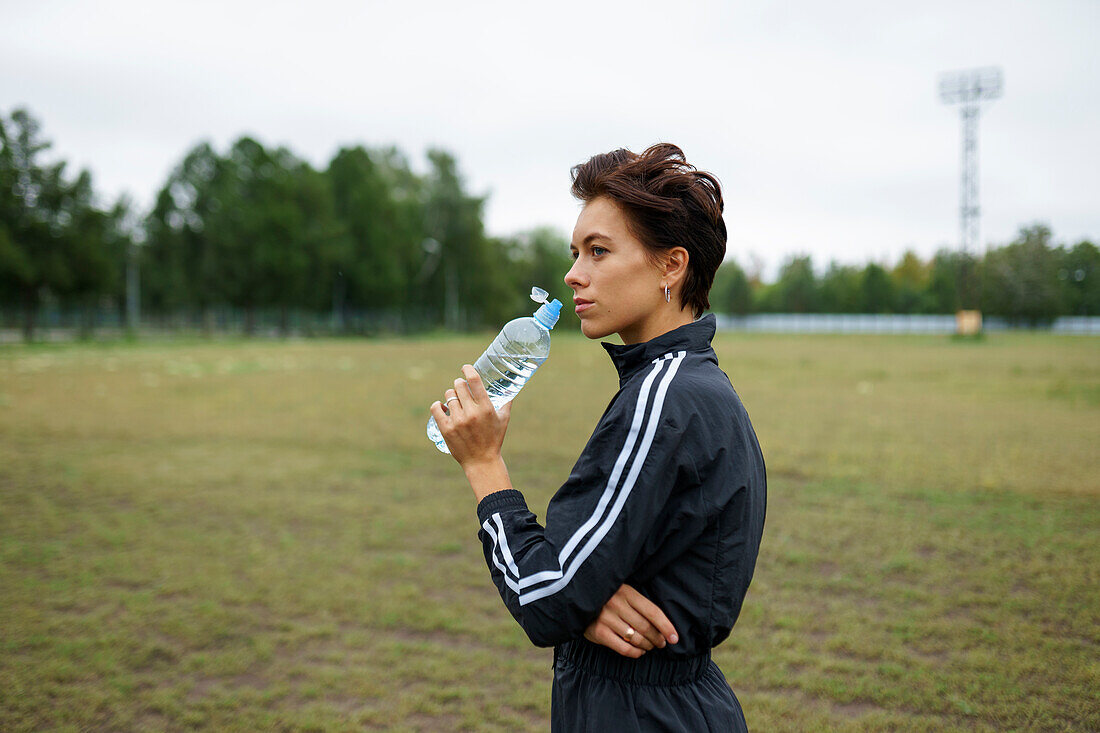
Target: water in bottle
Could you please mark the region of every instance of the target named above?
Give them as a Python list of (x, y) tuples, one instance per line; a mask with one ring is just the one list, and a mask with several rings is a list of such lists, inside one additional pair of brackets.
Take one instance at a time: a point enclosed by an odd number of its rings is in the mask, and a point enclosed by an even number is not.
[[(473, 365), (480, 376), (493, 405), (498, 410), (515, 396), (549, 355), (550, 343), (550, 333), (559, 318), (561, 303), (557, 299), (547, 303), (547, 292), (539, 288), (532, 288), (531, 299), (542, 304), (532, 316), (517, 318), (507, 323), (487, 349)], [(427, 435), (440, 451), (446, 453), (450, 452), (439, 430), (434, 417), (427, 424)]]

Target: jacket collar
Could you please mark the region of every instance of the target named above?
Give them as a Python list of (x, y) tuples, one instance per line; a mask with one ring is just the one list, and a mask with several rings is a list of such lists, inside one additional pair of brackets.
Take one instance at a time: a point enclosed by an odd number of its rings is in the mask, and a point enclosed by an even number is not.
[(640, 369), (669, 352), (683, 350), (691, 352), (704, 352), (710, 350), (711, 342), (716, 330), (716, 320), (714, 314), (706, 314), (696, 321), (679, 327), (645, 342), (628, 345), (622, 345), (605, 342), (601, 343), (611, 358), (619, 374), (620, 381), (625, 380)]

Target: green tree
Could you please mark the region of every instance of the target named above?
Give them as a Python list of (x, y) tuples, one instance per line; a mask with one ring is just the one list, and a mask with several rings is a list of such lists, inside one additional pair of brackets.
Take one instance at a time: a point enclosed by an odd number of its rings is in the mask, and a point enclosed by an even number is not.
[(1063, 300), (1068, 314), (1084, 316), (1089, 315), (1093, 316), (1100, 315), (1100, 251), (1095, 244), (1087, 240), (1083, 240), (1070, 249), (1059, 248), (1061, 260), (1058, 275), (1062, 284)]
[(522, 233), (513, 239), (513, 247), (518, 242), (518, 253), (513, 249), (512, 259), (521, 263), (508, 287), (515, 292), (519, 303), (517, 308), (526, 309), (530, 302), (527, 297), (530, 287), (537, 286), (547, 290), (550, 298), (555, 298), (563, 302), (563, 311), (571, 309), (573, 293), (571, 288), (565, 284), (564, 277), (574, 263), (569, 250), (569, 241), (552, 227), (542, 226)]
[(135, 297), (140, 295), (140, 266), (145, 240), (145, 221), (126, 194), (120, 196), (108, 213), (108, 247), (117, 254), (116, 273), (118, 286), (112, 289), (111, 293), (120, 312), (125, 314), (125, 322), (127, 329), (134, 329), (140, 321), (140, 301), (135, 299), (131, 310), (129, 286), (129, 278), (133, 269)]
[(162, 189), (147, 222), (146, 291), (153, 307), (170, 311), (194, 307), (202, 314), (203, 323), (209, 328), (212, 305), (233, 305), (244, 309), (246, 333), (255, 331), (257, 310), (266, 309), (277, 313), (280, 333), (288, 333), (290, 313), (305, 308), (317, 311), (329, 307), (340, 263), (347, 259), (343, 226), (337, 218), (330, 180), (283, 147), (268, 150), (258, 141), (248, 136), (239, 138), (222, 157), (206, 142), (196, 145), (175, 169)]
[(212, 228), (218, 250), (223, 253), (222, 264), (230, 302), (244, 310), (246, 334), (255, 333), (257, 309), (274, 304), (279, 297), (276, 290), (294, 285), (286, 281), (306, 266), (305, 258), (292, 250), (289, 233), (298, 223), (289, 203), (293, 161), (287, 156), (269, 153), (256, 139), (247, 136), (238, 139), (227, 152), (220, 174), (215, 178), (217, 197), (221, 204)]
[(565, 284), (564, 277), (572, 265), (568, 240), (552, 227), (541, 226), (511, 236), (490, 240), (490, 251), (497, 252), (498, 263), (505, 263), (505, 267), (499, 271), (503, 290), (508, 293), (511, 314), (532, 310), (533, 304), (528, 297), (531, 287), (537, 286), (547, 290), (549, 297), (558, 299), (562, 304), (562, 317), (556, 329), (574, 328), (579, 329), (579, 319), (568, 317), (572, 310), (572, 290)]
[(982, 269), (982, 307), (985, 312), (1006, 317), (1013, 321), (1036, 325), (1049, 322), (1065, 309), (1058, 277), (1060, 254), (1050, 247), (1051, 231), (1046, 225), (1036, 224), (1021, 229), (1016, 239), (1007, 246), (988, 251)]
[(427, 152), (431, 168), (425, 184), (425, 217), (427, 233), (441, 246), (439, 265), (423, 295), (426, 301), (441, 308), (446, 327), (451, 329), (464, 328), (470, 325), (496, 324), (512, 314), (513, 293), (507, 281), (508, 261), (499, 241), (487, 238), (483, 232), (482, 214), (485, 198), (472, 196), (465, 192), (454, 157), (446, 151), (434, 149)]
[(926, 312), (927, 304), (927, 298), (926, 293), (930, 282), (931, 270), (930, 265), (923, 262), (916, 253), (908, 249), (889, 274), (893, 284), (895, 308), (898, 313), (917, 313)]
[(757, 287), (753, 289), (753, 303), (752, 308), (753, 312), (762, 313), (775, 313), (782, 312), (780, 300), (780, 290), (777, 283), (766, 283), (761, 281)]
[(19, 286), (28, 275), (29, 267), (25, 253), (13, 241), (6, 221), (0, 218), (0, 303), (5, 305), (17, 301), (20, 294)]
[(26, 109), (16, 109), (8, 121), (0, 116), (0, 221), (5, 229), (0, 242), (0, 279), (6, 283), (5, 289), (16, 292), (23, 310), (23, 332), (25, 340), (33, 339), (35, 317), (43, 290), (47, 288), (62, 290), (70, 287), (72, 276), (65, 254), (61, 235), (68, 222), (60, 206), (64, 196), (63, 163), (46, 166), (41, 161), (41, 155), (52, 145), (41, 137), (41, 125)]
[(862, 275), (860, 270), (856, 267), (832, 261), (821, 279), (820, 288), (820, 305), (822, 312), (833, 313), (859, 313), (863, 307), (862, 286)]
[(746, 315), (752, 311), (753, 303), (753, 293), (744, 270), (740, 267), (736, 261), (729, 259), (722, 263), (717, 272), (710, 292), (711, 310), (718, 312), (739, 315)]
[(813, 270), (812, 259), (810, 255), (796, 255), (787, 259), (781, 267), (776, 285), (778, 290), (778, 305), (783, 312), (796, 313), (811, 313), (819, 311), (819, 285)]
[(891, 280), (885, 269), (877, 263), (868, 263), (863, 270), (861, 278), (862, 312), (867, 313), (889, 313), (893, 311), (894, 292)]
[(309, 277), (321, 269), (317, 261), (321, 257), (322, 242), (338, 236), (328, 186), (306, 164), (284, 148), (268, 150), (254, 138), (241, 137), (230, 149), (213, 181), (219, 206), (213, 218), (213, 233), (228, 288), (229, 302), (245, 310), (245, 332), (254, 333), (257, 309), (273, 309), (278, 313), (280, 333), (287, 334), (289, 311), (305, 303), (313, 283)]
[(280, 301), (282, 330), (286, 334), (286, 309), (292, 306), (318, 312), (326, 310), (332, 302), (338, 274), (336, 264), (344, 258), (349, 247), (346, 225), (336, 214), (334, 197), (330, 181), (325, 175), (304, 162), (299, 162), (293, 169), (293, 203), (299, 215), (295, 219), (297, 227), (291, 231), (292, 247), (305, 258), (304, 266), (292, 274), (294, 287), (288, 291), (287, 296)]
[(419, 288), (431, 275), (433, 270), (430, 251), (433, 247), (426, 229), (426, 217), (424, 206), (426, 182), (411, 170), (407, 158), (394, 146), (371, 150), (371, 157), (389, 190), (394, 243), (405, 271), (405, 280), (410, 284), (399, 301), (407, 314), (424, 310), (423, 298)]
[(235, 216), (218, 196), (218, 177), (224, 175), (225, 162), (207, 142), (200, 142), (191, 149), (173, 170), (156, 197), (154, 206), (145, 223), (146, 244), (142, 252), (142, 297), (153, 310), (168, 313), (192, 306), (199, 310), (205, 328), (212, 328), (212, 305), (228, 303), (229, 289), (224, 273), (225, 243), (217, 237), (217, 217)]
[(946, 314), (953, 313), (966, 306), (962, 295), (967, 279), (977, 270), (977, 263), (969, 254), (941, 248), (933, 257), (930, 267), (929, 283), (926, 292), (928, 312)]
[(422, 226), (409, 226), (418, 223), (419, 210), (412, 217), (404, 216), (391, 179), (393, 173), (376, 163), (368, 150), (359, 146), (340, 149), (330, 162), (326, 174), (333, 191), (336, 215), (347, 229), (348, 246), (335, 252), (335, 262), (347, 283), (346, 290), (338, 299), (371, 309), (397, 308), (405, 304), (414, 275), (409, 264), (409, 253), (419, 251), (423, 239)]
[(105, 214), (95, 207), (91, 176), (82, 171), (73, 182), (64, 175), (65, 161), (45, 165), (41, 158), (51, 144), (42, 137), (40, 124), (26, 109), (16, 109), (7, 120), (0, 116), (0, 292), (14, 295), (22, 305), (24, 339), (33, 339), (36, 313), (43, 293), (50, 292), (69, 301), (92, 298), (111, 289), (112, 254), (107, 248)]
[(110, 211), (101, 210), (95, 206), (91, 175), (83, 171), (68, 188), (62, 206), (63, 211), (70, 212), (71, 222), (62, 235), (65, 239), (68, 261), (72, 276), (65, 294), (70, 304), (78, 305), (83, 316), (80, 320), (80, 335), (88, 338), (94, 329), (99, 304), (119, 300), (124, 284), (124, 271), (129, 240), (121, 230), (119, 220), (122, 212), (118, 205)]

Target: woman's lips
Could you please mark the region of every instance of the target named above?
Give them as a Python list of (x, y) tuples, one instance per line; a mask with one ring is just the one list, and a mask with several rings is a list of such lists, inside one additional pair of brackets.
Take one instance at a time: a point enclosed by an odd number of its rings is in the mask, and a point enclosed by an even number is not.
[(575, 308), (575, 312), (578, 314), (588, 309), (594, 305), (594, 302), (579, 300), (575, 300), (576, 305)]

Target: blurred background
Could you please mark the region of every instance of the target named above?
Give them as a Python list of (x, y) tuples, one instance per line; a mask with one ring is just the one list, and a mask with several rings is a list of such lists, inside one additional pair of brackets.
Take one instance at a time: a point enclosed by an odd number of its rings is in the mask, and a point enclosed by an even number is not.
[[(568, 242), (580, 205), (569, 195), (570, 168), (599, 152), (671, 141), (722, 182), (730, 242), (710, 298), (720, 326), (714, 348), (752, 417), (769, 467), (769, 514), (757, 573), (733, 637), (714, 652), (754, 727), (765, 730), (1093, 730), (1099, 728), (1100, 568), (1100, 178), (1100, 5), (1094, 2), (564, 3), (539, 7), (500, 3), (7, 2), (0, 25), (0, 624), (0, 729), (545, 730), (549, 714), (549, 651), (532, 648), (494, 593), (476, 536), (474, 506), (459, 470), (423, 437), (428, 406), (507, 320), (533, 311), (532, 284), (567, 303)], [(613, 368), (568, 313), (554, 331), (553, 355), (518, 399), (506, 449), (513, 480), (540, 515), (617, 387)]]
[[(568, 294), (560, 280), (578, 204), (569, 196), (569, 168), (598, 152), (671, 140), (723, 182), (730, 238), (727, 261), (714, 290), (714, 311), (725, 314), (782, 313), (951, 314), (963, 307), (1022, 325), (1051, 325), (1057, 317), (1100, 315), (1098, 141), (1100, 72), (1092, 42), (1099, 14), (1094, 3), (933, 3), (906, 9), (864, 5), (691, 3), (673, 10), (657, 5), (580, 4), (542, 13), (496, 5), (352, 3), (163, 6), (45, 2), (8, 8), (2, 33), (3, 217), (0, 233), (0, 312), (6, 341), (53, 328), (84, 336), (98, 328), (192, 328), (253, 333), (368, 333), (489, 327), (516, 310), (529, 281)], [(964, 142), (958, 104), (945, 104), (939, 86), (954, 71), (990, 67), (997, 72), (997, 95), (986, 95), (973, 131), (972, 234), (966, 242), (959, 226)]]

